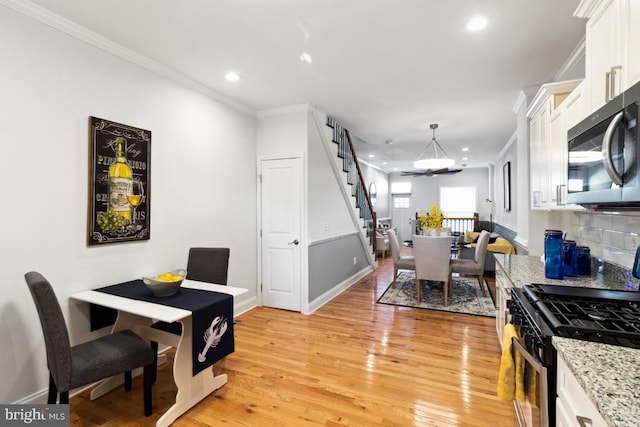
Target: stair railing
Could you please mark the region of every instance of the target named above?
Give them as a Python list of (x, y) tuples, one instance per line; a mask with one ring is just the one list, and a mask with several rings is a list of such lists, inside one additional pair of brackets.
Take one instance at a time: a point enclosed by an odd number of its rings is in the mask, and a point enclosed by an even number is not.
[(363, 219), (366, 230), (366, 234), (373, 249), (374, 253), (377, 253), (377, 242), (375, 236), (375, 228), (377, 221), (376, 214), (373, 208), (371, 201), (356, 154), (352, 139), (348, 130), (344, 128), (331, 117), (327, 117), (327, 125), (333, 129), (333, 134), (332, 141), (338, 145), (338, 156), (343, 160), (342, 165), (343, 170), (347, 175), (347, 183), (352, 185), (352, 194), (355, 198), (357, 207), (359, 211), (359, 216)]

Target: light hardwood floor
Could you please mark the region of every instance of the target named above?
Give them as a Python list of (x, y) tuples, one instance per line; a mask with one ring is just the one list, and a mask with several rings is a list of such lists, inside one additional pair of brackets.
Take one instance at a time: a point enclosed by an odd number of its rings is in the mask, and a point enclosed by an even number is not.
[[(512, 405), (499, 402), (495, 396), (500, 356), (494, 318), (489, 318), (375, 304), (392, 280), (393, 266), (388, 257), (379, 263), (380, 267), (311, 315), (260, 307), (239, 316), (235, 329), (235, 352), (216, 365), (216, 369), (228, 374), (229, 382), (177, 420), (174, 426), (397, 426), (514, 426)], [(87, 391), (71, 399), (71, 426), (153, 426), (161, 414), (170, 406), (176, 392), (169, 363), (159, 368), (158, 381), (154, 386), (153, 413), (150, 417), (143, 417), (141, 377), (135, 378), (132, 392), (117, 389), (95, 401), (90, 401)]]

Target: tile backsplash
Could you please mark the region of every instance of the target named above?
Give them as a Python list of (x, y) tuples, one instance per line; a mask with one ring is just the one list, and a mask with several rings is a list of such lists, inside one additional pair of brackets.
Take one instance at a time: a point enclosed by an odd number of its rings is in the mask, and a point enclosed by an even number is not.
[(629, 270), (633, 267), (636, 250), (640, 243), (640, 212), (633, 211), (627, 212), (612, 212), (587, 211), (583, 212), (575, 212), (572, 218), (568, 233), (578, 244), (590, 247), (592, 257), (596, 257)]

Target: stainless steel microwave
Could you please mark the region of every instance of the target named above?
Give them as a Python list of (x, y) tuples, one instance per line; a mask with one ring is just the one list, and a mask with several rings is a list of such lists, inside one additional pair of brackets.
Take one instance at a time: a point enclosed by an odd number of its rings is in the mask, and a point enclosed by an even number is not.
[(623, 207), (640, 206), (640, 145), (638, 127), (638, 113), (640, 102), (640, 84), (639, 82), (612, 100), (568, 131), (568, 163), (567, 202), (596, 207), (600, 206)]

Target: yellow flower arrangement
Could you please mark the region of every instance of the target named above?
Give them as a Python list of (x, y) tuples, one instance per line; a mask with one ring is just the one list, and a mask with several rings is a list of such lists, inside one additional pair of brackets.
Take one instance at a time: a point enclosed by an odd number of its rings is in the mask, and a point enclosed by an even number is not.
[(431, 205), (430, 211), (421, 210), (418, 217), (420, 224), (423, 229), (438, 229), (442, 228), (443, 222), (445, 218), (443, 211), (435, 205)]

